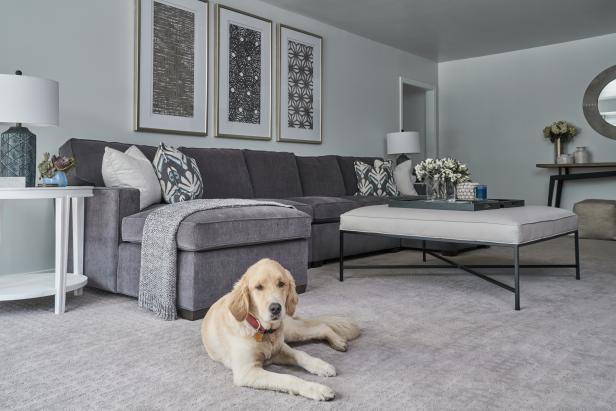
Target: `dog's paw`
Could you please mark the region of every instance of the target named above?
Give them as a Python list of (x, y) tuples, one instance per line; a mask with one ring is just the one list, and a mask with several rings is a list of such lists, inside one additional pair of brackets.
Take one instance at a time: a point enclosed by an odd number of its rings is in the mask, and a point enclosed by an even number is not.
[(335, 392), (330, 388), (324, 385), (315, 383), (307, 383), (301, 388), (300, 395), (304, 396), (304, 397), (319, 401), (327, 401), (333, 399), (335, 396)]
[(313, 374), (324, 377), (329, 377), (336, 376), (336, 372), (335, 367), (330, 364), (322, 360), (315, 358), (314, 357), (306, 368), (306, 370)]
[(340, 336), (336, 335), (336, 337), (329, 340), (329, 343), (332, 348), (338, 351), (345, 352), (347, 351), (348, 347), (348, 343), (346, 339)]
[(314, 374), (324, 377), (331, 377), (336, 376), (336, 370), (334, 366), (328, 363), (324, 362), (323, 363), (323, 364), (319, 366), (317, 372)]

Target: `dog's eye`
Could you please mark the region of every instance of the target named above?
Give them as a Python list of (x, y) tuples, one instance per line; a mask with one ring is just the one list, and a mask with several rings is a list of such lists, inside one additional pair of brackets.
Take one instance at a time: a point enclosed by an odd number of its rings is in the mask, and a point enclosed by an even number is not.
[(257, 290), (263, 290), (263, 286), (260, 284), (259, 284), (254, 288)]
[(277, 285), (279, 288), (283, 288), (285, 285), (285, 283), (281, 281), (279, 281)]

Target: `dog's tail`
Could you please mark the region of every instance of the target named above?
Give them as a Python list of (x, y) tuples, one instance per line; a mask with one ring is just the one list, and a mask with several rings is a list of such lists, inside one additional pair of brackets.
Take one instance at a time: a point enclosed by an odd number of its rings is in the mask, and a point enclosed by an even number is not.
[(309, 319), (298, 317), (289, 318), (285, 319), (288, 328), (285, 328), (285, 335), (291, 338), (291, 340), (295, 340), (295, 331), (304, 330), (324, 324), (328, 326), (337, 334), (347, 340), (351, 340), (357, 338), (360, 334), (360, 328), (353, 322), (346, 318), (338, 316), (324, 316)]
[(330, 327), (334, 332), (348, 340), (352, 340), (358, 337), (361, 332), (359, 326), (358, 326), (350, 320), (344, 317), (336, 316), (326, 316), (322, 317), (319, 317), (314, 320), (324, 323)]

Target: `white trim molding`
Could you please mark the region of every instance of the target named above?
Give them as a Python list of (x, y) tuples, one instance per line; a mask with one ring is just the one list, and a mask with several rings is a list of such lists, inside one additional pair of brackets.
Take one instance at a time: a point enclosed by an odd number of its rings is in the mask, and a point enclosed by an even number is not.
[(399, 75), (398, 82), (398, 118), (399, 130), (403, 130), (403, 86), (406, 84), (426, 90), (426, 117), (425, 121), (426, 127), (426, 134), (425, 138), (426, 142), (426, 157), (438, 157), (439, 153), (438, 128), (437, 117), (437, 89), (434, 85), (411, 79)]

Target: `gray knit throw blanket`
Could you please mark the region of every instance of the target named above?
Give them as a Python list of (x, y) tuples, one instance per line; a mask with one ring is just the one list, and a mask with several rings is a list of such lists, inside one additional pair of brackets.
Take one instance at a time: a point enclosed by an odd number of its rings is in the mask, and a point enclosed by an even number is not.
[(141, 265), (138, 302), (139, 306), (151, 311), (164, 320), (173, 320), (177, 318), (176, 304), (177, 272), (177, 242), (176, 237), (179, 226), (183, 220), (196, 212), (215, 209), (226, 208), (261, 206), (271, 206), (291, 208), (294, 207), (275, 202), (266, 201), (235, 199), (207, 199), (182, 202), (167, 205), (154, 210), (147, 216), (143, 232), (141, 250)]

